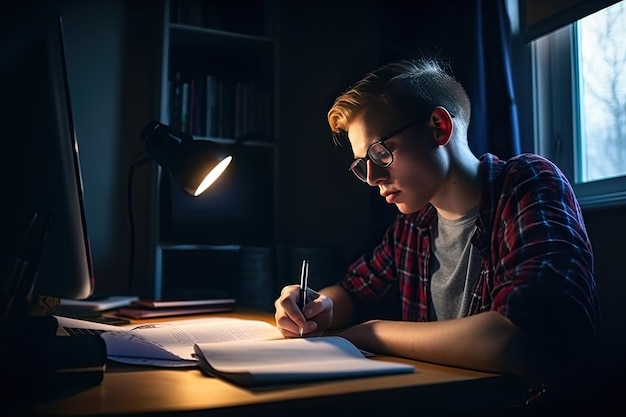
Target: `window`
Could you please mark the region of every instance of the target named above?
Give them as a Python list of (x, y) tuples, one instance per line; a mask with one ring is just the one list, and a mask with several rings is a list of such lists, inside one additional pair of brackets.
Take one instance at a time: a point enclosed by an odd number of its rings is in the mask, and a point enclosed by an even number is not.
[(540, 38), (532, 42), (535, 135), (537, 152), (553, 160), (569, 178), (583, 207), (595, 207), (622, 204), (626, 204), (626, 2), (621, 1)]

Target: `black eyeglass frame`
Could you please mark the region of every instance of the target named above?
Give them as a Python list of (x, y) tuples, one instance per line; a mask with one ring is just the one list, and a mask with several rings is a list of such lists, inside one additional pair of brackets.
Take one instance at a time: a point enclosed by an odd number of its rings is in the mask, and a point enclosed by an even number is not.
[[(416, 124), (423, 119), (414, 119), (389, 133), (371, 144), (367, 149), (365, 157), (355, 159), (351, 164), (349, 168), (358, 179), (364, 182), (367, 182), (367, 177), (362, 177), (353, 169), (358, 165), (362, 163), (366, 166), (368, 160), (372, 161), (373, 163), (382, 168), (385, 168), (391, 165), (394, 161), (393, 154), (384, 144), (384, 142), (401, 133)], [(371, 149), (376, 145), (380, 145), (388, 152), (392, 159), (386, 164), (380, 164), (370, 157)]]

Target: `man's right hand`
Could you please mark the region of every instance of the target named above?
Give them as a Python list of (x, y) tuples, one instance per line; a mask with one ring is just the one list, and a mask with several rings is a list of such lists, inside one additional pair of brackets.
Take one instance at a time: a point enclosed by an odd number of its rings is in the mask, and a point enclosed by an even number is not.
[(334, 304), (331, 298), (309, 289), (307, 293), (307, 300), (311, 300), (301, 310), (298, 305), (299, 295), (300, 289), (298, 285), (290, 285), (283, 288), (279, 297), (275, 302), (275, 319), (277, 327), (284, 337), (289, 338), (300, 337), (300, 329), (303, 329), (302, 336), (317, 336), (327, 329), (332, 321)]

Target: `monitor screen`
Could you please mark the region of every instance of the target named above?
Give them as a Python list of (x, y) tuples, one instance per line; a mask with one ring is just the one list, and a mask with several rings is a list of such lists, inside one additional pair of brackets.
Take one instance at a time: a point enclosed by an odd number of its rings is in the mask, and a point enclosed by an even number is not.
[(44, 6), (23, 12), (16, 7), (3, 15), (0, 42), (0, 81), (2, 85), (1, 136), (0, 168), (2, 240), (4, 253), (11, 253), (23, 236), (24, 230), (17, 227), (34, 214), (50, 220), (40, 258), (36, 260), (37, 268), (32, 294), (63, 298), (83, 299), (91, 295), (94, 287), (93, 269), (84, 211), (82, 182), (77, 140), (73, 124), (63, 44), (63, 19), (53, 10)]

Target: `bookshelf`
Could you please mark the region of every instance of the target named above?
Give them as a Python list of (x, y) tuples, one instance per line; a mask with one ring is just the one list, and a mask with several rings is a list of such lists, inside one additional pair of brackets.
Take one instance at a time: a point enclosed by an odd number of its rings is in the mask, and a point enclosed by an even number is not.
[[(221, 179), (199, 197), (188, 197), (161, 169), (157, 167), (156, 196), (157, 216), (156, 235), (154, 239), (154, 298), (204, 292), (225, 291), (247, 305), (260, 308), (271, 308), (273, 285), (266, 282), (247, 282), (243, 286), (241, 280), (271, 280), (273, 262), (276, 166), (278, 143), (276, 132), (277, 51), (274, 28), (274, 9), (270, 0), (164, 0), (164, 19), (160, 117), (162, 121), (199, 139), (208, 139), (232, 146), (240, 138), (241, 144), (234, 149), (234, 161)], [(248, 288), (267, 288), (265, 297), (246, 293)]]

